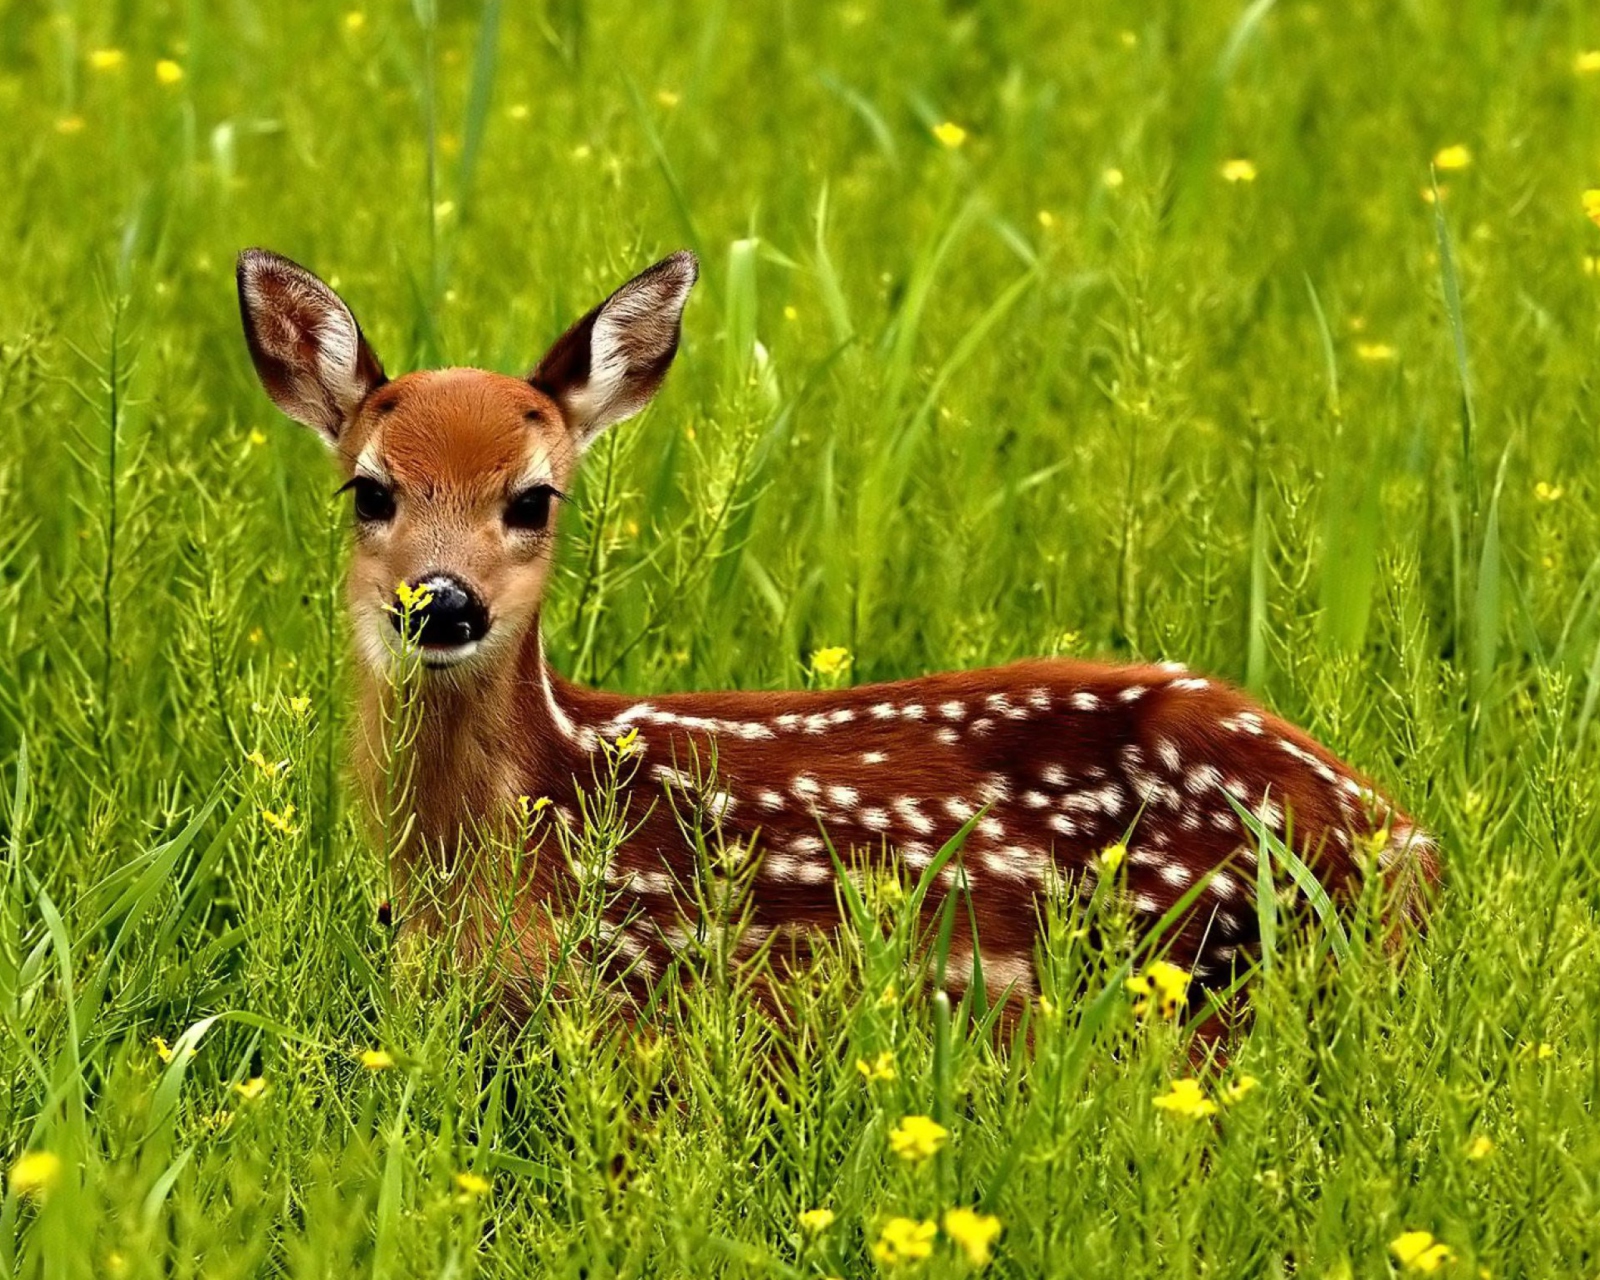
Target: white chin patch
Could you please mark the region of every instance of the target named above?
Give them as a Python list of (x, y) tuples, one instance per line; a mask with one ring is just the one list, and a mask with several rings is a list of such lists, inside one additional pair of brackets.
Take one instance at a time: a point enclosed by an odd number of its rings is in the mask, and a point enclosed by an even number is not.
[(480, 649), (480, 642), (475, 640), (460, 645), (452, 646), (422, 646), (421, 651), (422, 663), (429, 668), (443, 668), (453, 666), (470, 659)]

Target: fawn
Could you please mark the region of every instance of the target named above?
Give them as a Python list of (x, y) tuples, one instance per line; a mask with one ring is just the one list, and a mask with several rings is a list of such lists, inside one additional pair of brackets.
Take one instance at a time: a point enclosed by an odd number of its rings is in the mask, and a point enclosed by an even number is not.
[[(406, 900), (407, 873), (418, 856), (454, 859), (471, 832), (518, 830), (518, 797), (549, 798), (546, 815), (570, 828), (607, 745), (624, 738), (635, 765), (623, 782), (628, 834), (604, 868), (604, 933), (628, 984), (660, 981), (683, 938), (680, 896), (697, 865), (684, 810), (758, 856), (745, 949), (838, 925), (835, 849), (877, 852), (919, 876), (947, 840), (975, 818), (960, 854), (939, 872), (929, 906), (958, 887), (972, 895), (984, 984), (995, 997), (1033, 992), (1037, 896), (1051, 883), (1089, 884), (1110, 873), (1128, 910), (1152, 923), (1190, 892), (1188, 913), (1163, 946), (1198, 982), (1220, 985), (1256, 940), (1255, 868), (1262, 827), (1289, 841), (1335, 897), (1349, 898), (1369, 873), (1398, 878), (1408, 911), (1437, 876), (1433, 841), (1350, 767), (1231, 687), (1173, 664), (1117, 666), (1051, 659), (836, 691), (686, 693), (638, 698), (571, 685), (545, 662), (538, 617), (554, 554), (556, 520), (583, 450), (605, 429), (649, 403), (673, 362), (697, 260), (681, 251), (645, 270), (576, 322), (524, 379), (462, 367), (387, 378), (347, 305), (317, 277), (281, 256), (253, 248), (239, 257), (238, 284), (244, 330), (259, 379), (283, 413), (318, 431), (335, 453), (353, 499), (354, 547), (348, 585), (355, 642), (363, 661), (358, 765), (373, 787), (393, 664), (407, 651), (421, 659), (415, 775), (405, 803), (415, 827), (394, 862), (397, 906), (418, 916), (440, 908)], [(547, 976), (552, 921), (577, 872), (560, 857), (540, 857), (516, 895), (510, 937), (491, 959), (510, 985)], [(955, 940), (946, 981), (972, 982), (974, 939)], [(395, 606), (397, 583), (413, 605), (404, 631)], [(689, 766), (715, 758), (710, 781)], [(1116, 844), (1126, 861), (1100, 856)]]

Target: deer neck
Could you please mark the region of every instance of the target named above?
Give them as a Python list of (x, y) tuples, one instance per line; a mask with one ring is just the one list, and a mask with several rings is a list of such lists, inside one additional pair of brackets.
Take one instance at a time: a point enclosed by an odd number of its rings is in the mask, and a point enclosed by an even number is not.
[[(399, 689), (381, 673), (364, 673), (360, 767), (378, 824), (396, 833), (390, 852), (413, 857), (425, 850), (450, 861), (471, 837), (503, 831), (514, 820), (520, 796), (548, 796), (560, 804), (573, 788), (573, 776), (586, 777), (583, 729), (574, 722), (564, 683), (545, 660), (537, 616), (519, 644), (455, 679), (428, 672), (412, 690)], [(402, 842), (398, 836), (409, 821), (413, 833)]]

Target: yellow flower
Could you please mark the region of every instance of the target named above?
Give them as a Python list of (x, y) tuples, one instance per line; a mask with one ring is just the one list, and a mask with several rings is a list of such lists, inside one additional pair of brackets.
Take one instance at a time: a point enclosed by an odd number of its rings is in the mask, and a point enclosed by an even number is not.
[(1583, 192), (1582, 199), (1582, 205), (1584, 212), (1589, 219), (1600, 226), (1600, 189), (1588, 189)]
[(841, 675), (850, 667), (852, 659), (848, 649), (841, 646), (832, 646), (812, 651), (811, 664), (813, 672), (821, 676), (831, 678)]
[(264, 1078), (258, 1076), (233, 1085), (234, 1091), (247, 1101), (253, 1101), (260, 1098), (267, 1091), (267, 1083)]
[(1529, 1043), (1525, 1042), (1516, 1047), (1519, 1055), (1533, 1058), (1540, 1061), (1547, 1060), (1555, 1055), (1555, 1047), (1547, 1042)]
[(295, 813), (295, 807), (292, 802), (285, 805), (281, 812), (263, 807), (261, 811), (261, 816), (264, 823), (284, 835), (291, 835), (294, 831), (292, 820)]
[(820, 1207), (801, 1212), (798, 1216), (798, 1222), (801, 1228), (809, 1234), (818, 1234), (828, 1228), (835, 1220), (836, 1216), (833, 1210), (825, 1207)]
[(1127, 850), (1124, 843), (1118, 841), (1106, 846), (1101, 852), (1099, 856), (1100, 865), (1105, 872), (1112, 873), (1118, 869), (1126, 858)]
[(519, 795), (516, 800), (524, 818), (534, 818), (551, 805), (551, 799), (546, 796), (541, 796), (536, 800), (532, 800), (526, 795)]
[(486, 1178), (471, 1171), (462, 1171), (454, 1174), (454, 1182), (464, 1198), (479, 1198), (488, 1194), (491, 1189), (491, 1182)]
[(1048, 996), (1041, 993), (1036, 999), (1041, 1018), (1050, 1019), (1055, 1017), (1058, 1012), (1058, 1005)]
[(1225, 161), (1220, 169), (1221, 178), (1230, 183), (1249, 183), (1256, 180), (1258, 173), (1256, 165), (1248, 159), (1236, 158)]
[(1428, 1273), (1434, 1272), (1453, 1258), (1453, 1252), (1445, 1245), (1435, 1240), (1431, 1233), (1426, 1231), (1412, 1231), (1403, 1233), (1391, 1242), (1389, 1248), (1404, 1269)]
[(619, 736), (614, 742), (616, 753), (619, 758), (625, 758), (643, 750), (637, 728), (630, 728), (627, 732)]
[(411, 613), (421, 610), (431, 603), (432, 598), (430, 588), (425, 584), (414, 587), (402, 580), (396, 584), (395, 591), (402, 612)]
[(126, 56), (125, 51), (115, 48), (93, 50), (89, 55), (89, 63), (92, 69), (102, 72), (108, 72), (118, 70), (125, 64)]
[(891, 1148), (895, 1154), (910, 1162), (921, 1162), (931, 1157), (944, 1146), (950, 1135), (946, 1128), (925, 1115), (911, 1115), (903, 1118), (900, 1122), (888, 1135)]
[(1259, 1084), (1258, 1079), (1251, 1075), (1245, 1074), (1236, 1078), (1225, 1087), (1224, 1094), (1226, 1101), (1232, 1103), (1240, 1101)]
[(150, 1042), (161, 1062), (166, 1065), (173, 1060), (174, 1052), (163, 1038), (159, 1036), (152, 1036)]
[(305, 717), (311, 709), (311, 701), (308, 696), (298, 695), (288, 698), (288, 705), (291, 712), (298, 717)]
[(945, 121), (933, 127), (932, 132), (934, 137), (945, 147), (952, 150), (961, 147), (967, 139), (967, 131), (962, 126), (950, 121)]
[(1102, 174), (1103, 186), (1114, 191), (1124, 185), (1125, 177), (1123, 171), (1115, 167), (1111, 167), (1104, 170)]
[(507, 108), (506, 114), (509, 119), (516, 121), (525, 121), (531, 116), (530, 107), (525, 103), (516, 103)]
[(349, 11), (344, 15), (343, 24), (346, 30), (351, 33), (356, 33), (363, 29), (366, 23), (366, 14), (361, 11)]
[(22, 1155), (13, 1164), (8, 1175), (8, 1189), (11, 1194), (21, 1197), (41, 1195), (48, 1192), (59, 1179), (62, 1163), (58, 1156), (48, 1151), (32, 1151)]
[(1218, 1108), (1215, 1102), (1205, 1097), (1199, 1081), (1193, 1078), (1184, 1078), (1172, 1082), (1167, 1093), (1154, 1097), (1154, 1105), (1173, 1114), (1194, 1118), (1198, 1118), (1214, 1114)]
[(162, 59), (155, 64), (155, 74), (157, 79), (161, 84), (170, 86), (178, 84), (184, 77), (184, 70), (178, 62), (170, 59)]
[(657, 91), (655, 96), (658, 103), (669, 109), (677, 107), (681, 101), (681, 95), (675, 91), (663, 88)]
[(1436, 204), (1436, 200), (1442, 200), (1448, 196), (1449, 186), (1445, 183), (1439, 183), (1436, 190), (1431, 186), (1420, 188), (1420, 197), (1428, 205)]
[(1479, 1134), (1473, 1137), (1466, 1147), (1466, 1154), (1468, 1159), (1478, 1161), (1485, 1159), (1494, 1149), (1495, 1143), (1485, 1135)]
[(895, 1217), (886, 1222), (881, 1230), (879, 1239), (872, 1247), (873, 1256), (882, 1264), (891, 1266), (903, 1262), (918, 1261), (930, 1257), (938, 1229), (937, 1224), (930, 1220), (919, 1221), (903, 1217)]
[(287, 770), (289, 763), (288, 759), (275, 762), (268, 761), (261, 751), (257, 749), (246, 754), (246, 761), (251, 764), (265, 777), (270, 779), (277, 777)]
[(248, 435), (248, 441), (251, 446), (255, 447), (259, 447), (266, 444), (268, 440), (267, 435), (258, 428), (252, 428)]
[(1127, 979), (1124, 985), (1130, 993), (1141, 998), (1134, 1003), (1133, 1011), (1137, 1016), (1145, 1016), (1154, 1005), (1163, 1017), (1175, 1016), (1185, 999), (1191, 975), (1181, 968), (1166, 961), (1156, 961), (1147, 968), (1144, 974)]
[(1534, 487), (1534, 492), (1537, 499), (1542, 502), (1556, 502), (1563, 496), (1564, 490), (1560, 485), (1553, 485), (1544, 481), (1538, 481)]
[(786, 305), (783, 309), (783, 314), (787, 322), (796, 322), (799, 318), (799, 311), (794, 305)]
[(1459, 144), (1443, 147), (1436, 153), (1432, 161), (1436, 168), (1446, 171), (1466, 169), (1472, 163), (1472, 154), (1466, 146)]
[(76, 115), (59, 118), (55, 124), (56, 131), (64, 135), (76, 134), (84, 129), (85, 122), (82, 116)]
[(394, 1066), (394, 1059), (389, 1052), (381, 1048), (375, 1049), (370, 1048), (361, 1051), (358, 1057), (361, 1066), (367, 1070), (375, 1072), (385, 1070)]
[(893, 1081), (896, 1077), (896, 1070), (892, 1054), (888, 1051), (881, 1052), (870, 1062), (864, 1058), (858, 1058), (855, 1063), (856, 1068), (868, 1083), (883, 1081)]
[(1600, 73), (1600, 49), (1579, 52), (1574, 61), (1574, 71), (1578, 74), (1589, 74)]
[(1359, 359), (1368, 362), (1376, 363), (1393, 361), (1397, 356), (1397, 350), (1393, 345), (1379, 342), (1363, 342), (1356, 344), (1355, 351)]
[(947, 1210), (943, 1217), (943, 1224), (946, 1235), (964, 1251), (972, 1267), (984, 1267), (991, 1259), (992, 1246), (1001, 1233), (1001, 1223), (997, 1217), (958, 1207)]

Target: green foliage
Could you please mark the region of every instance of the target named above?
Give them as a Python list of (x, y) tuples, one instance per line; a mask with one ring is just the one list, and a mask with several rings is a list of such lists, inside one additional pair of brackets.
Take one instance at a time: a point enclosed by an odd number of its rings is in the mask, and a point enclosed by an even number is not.
[[(1600, 1251), (1600, 876), (1595, 708), (1600, 694), (1596, 231), (1579, 196), (1600, 183), (1600, 75), (1574, 69), (1600, 30), (1585, 4), (1408, 3), (792, 4), (433, 3), (57, 3), (0, 10), (0, 245), (0, 1040), (3, 1269), (24, 1276), (866, 1275), (885, 1222), (977, 1206), (1003, 1223), (990, 1275), (1390, 1275), (1402, 1231), (1429, 1230), (1453, 1252), (1442, 1274), (1589, 1274)], [(682, 353), (657, 407), (591, 451), (545, 621), (553, 658), (576, 677), (632, 690), (800, 685), (816, 648), (845, 645), (860, 681), (1050, 653), (1177, 659), (1250, 685), (1390, 790), (1441, 838), (1449, 881), (1426, 936), (1395, 949), (1375, 905), (1301, 928), (1276, 897), (1305, 871), (1286, 849), (1260, 862), (1272, 960), (1229, 1061), (1198, 1070), (1213, 1116), (1154, 1105), (1197, 1066), (1180, 1030), (1136, 1009), (1123, 981), (1148, 962), (1111, 902), (1046, 904), (1042, 1006), (1015, 1035), (981, 1002), (953, 1009), (930, 989), (949, 956), (911, 945), (913, 888), (867, 878), (845, 901), (847, 924), (769, 1017), (764, 976), (726, 962), (748, 891), (731, 850), (702, 849), (683, 970), (632, 1028), (593, 981), (535, 1007), (520, 1033), (482, 1018), (482, 983), (378, 927), (388, 830), (363, 824), (344, 779), (349, 690), (340, 583), (346, 523), (320, 443), (274, 414), (250, 373), (233, 301), (232, 256), (254, 242), (285, 251), (337, 283), (392, 372), (435, 362), (526, 369), (566, 324), (634, 270), (684, 244), (703, 259)], [(951, 1136), (924, 1164), (892, 1155), (888, 1135), (906, 1115), (932, 1116)], [(967, 1256), (942, 1235), (920, 1274), (966, 1274)], [(616, 834), (602, 794), (589, 812), (591, 858)], [(1440, 148), (1461, 144), (1471, 163), (1429, 170)], [(836, 1220), (809, 1234), (797, 1215), (826, 1206)]]

